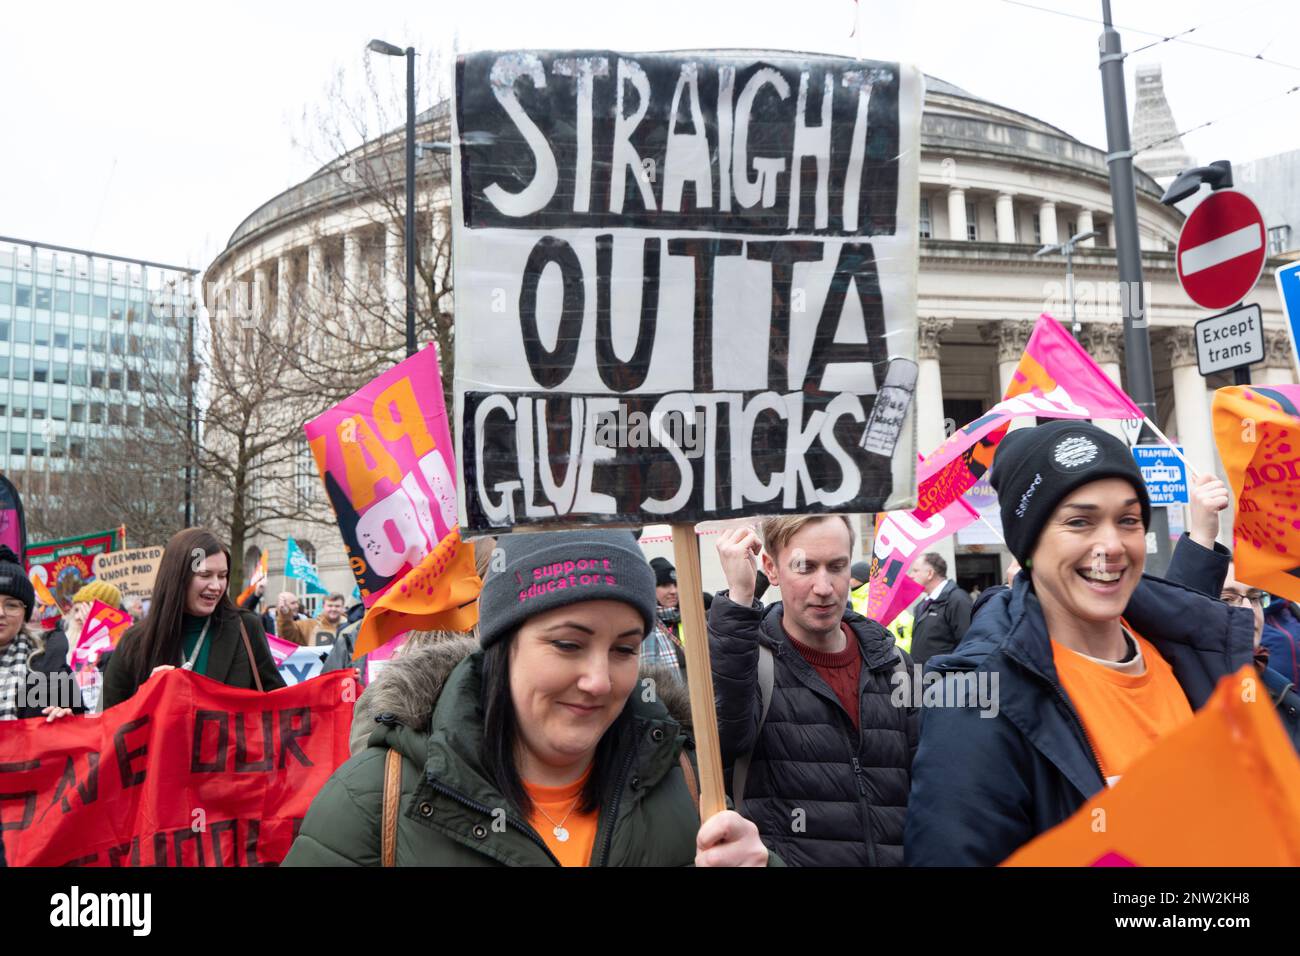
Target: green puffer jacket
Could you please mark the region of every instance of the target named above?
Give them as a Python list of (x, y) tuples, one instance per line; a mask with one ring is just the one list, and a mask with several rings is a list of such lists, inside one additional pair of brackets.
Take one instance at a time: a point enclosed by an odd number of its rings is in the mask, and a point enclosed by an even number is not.
[[(284, 866), (380, 865), (384, 761), (389, 747), (404, 757), (395, 860), (398, 866), (545, 866), (558, 864), (539, 835), (513, 811), (499, 812), (508, 803), (485, 773), (479, 753), (483, 730), (480, 696), (482, 654), (473, 640), (422, 647), (390, 664), (357, 703), (357, 722), (376, 717), (366, 746), (335, 771), (312, 803)], [(673, 866), (693, 863), (699, 818), (679, 761), (679, 752), (690, 744), (682, 722), (673, 718), (663, 700), (681, 707), (687, 700), (680, 686), (668, 688), (657, 674), (652, 695), (643, 680), (629, 699), (634, 713), (616, 748), (615, 765), (620, 768), (601, 805), (592, 866)]]

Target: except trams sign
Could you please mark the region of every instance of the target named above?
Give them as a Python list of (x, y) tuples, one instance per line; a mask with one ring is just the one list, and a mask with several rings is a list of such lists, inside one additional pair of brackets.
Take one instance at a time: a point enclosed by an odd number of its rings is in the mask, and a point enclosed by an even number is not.
[(1199, 372), (1203, 376), (1263, 361), (1265, 357), (1263, 328), (1260, 306), (1247, 305), (1197, 322), (1194, 328)]

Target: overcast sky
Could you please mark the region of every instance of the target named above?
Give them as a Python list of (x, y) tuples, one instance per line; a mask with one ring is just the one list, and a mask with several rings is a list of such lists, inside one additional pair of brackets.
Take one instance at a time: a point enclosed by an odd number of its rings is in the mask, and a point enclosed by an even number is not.
[[(427, 52), (503, 48), (602, 48), (629, 51), (682, 48), (741, 47), (813, 51), (908, 61), (977, 95), (1041, 118), (1094, 146), (1106, 146), (1096, 46), (1100, 25), (996, 0), (840, 0), (529, 0), (251, 2), (212, 4), (47, 2), (7, 4), (0, 39), (4, 143), (0, 159), (0, 234), (204, 268), (248, 213), (320, 166), (322, 145), (309, 146), (317, 112), (332, 110), (331, 86), (341, 74), (345, 90), (359, 90), (371, 36)], [(1114, 17), (1128, 52), (1159, 39), (1136, 30), (1166, 35), (1197, 27), (1185, 40), (1246, 53), (1238, 57), (1181, 42), (1165, 42), (1128, 60), (1130, 112), (1134, 63), (1161, 62), (1168, 99), (1180, 130), (1217, 122), (1184, 138), (1193, 159), (1243, 161), (1300, 147), (1300, 93), (1281, 95), (1300, 83), (1300, 9), (1294, 0), (1113, 0)], [(402, 61), (370, 55), (373, 74), (386, 91), (401, 97)], [(1026, 0), (1035, 5), (1092, 19), (1100, 16), (1101, 0)], [(417, 106), (431, 105), (432, 81)]]

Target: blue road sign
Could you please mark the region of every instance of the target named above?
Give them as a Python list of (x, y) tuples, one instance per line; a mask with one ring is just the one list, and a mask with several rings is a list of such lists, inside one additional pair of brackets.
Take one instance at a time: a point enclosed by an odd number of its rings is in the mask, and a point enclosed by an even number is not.
[(1300, 341), (1300, 261), (1286, 266), (1278, 268), (1276, 272), (1276, 280), (1287, 323), (1294, 355)]
[[(1132, 448), (1133, 455), (1146, 483), (1151, 506), (1159, 506), (1188, 503), (1189, 495), (1186, 471), (1183, 462), (1166, 445), (1145, 445)], [(1183, 448), (1179, 446), (1178, 451), (1182, 454)]]

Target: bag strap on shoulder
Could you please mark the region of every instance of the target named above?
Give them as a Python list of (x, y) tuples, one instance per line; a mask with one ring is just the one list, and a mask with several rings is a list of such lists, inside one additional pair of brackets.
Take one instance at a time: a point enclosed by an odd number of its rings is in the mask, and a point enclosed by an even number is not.
[(700, 789), (697, 774), (684, 748), (679, 755), (679, 762), (688, 791), (692, 798), (696, 810), (697, 818), (700, 814)]
[(401, 792), (402, 757), (398, 750), (389, 748), (386, 753), (381, 825), (381, 866), (393, 868), (396, 864), (396, 846), (397, 818)]
[(260, 692), (264, 692), (263, 684), (251, 644), (251, 641), (241, 617), (240, 618), (237, 610), (237, 618), (239, 625), (242, 641), (248, 657), (251, 671), (256, 688)]

